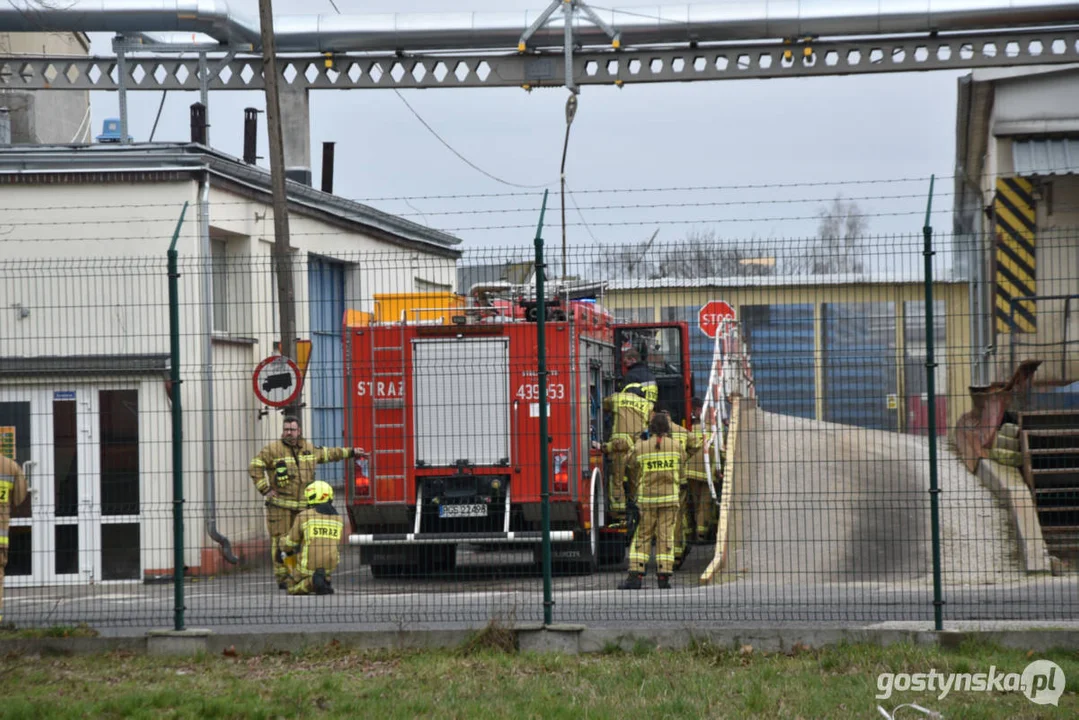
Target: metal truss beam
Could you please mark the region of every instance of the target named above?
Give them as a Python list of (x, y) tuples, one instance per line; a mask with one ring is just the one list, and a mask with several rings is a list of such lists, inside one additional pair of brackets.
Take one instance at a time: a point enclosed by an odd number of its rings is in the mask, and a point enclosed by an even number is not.
[[(859, 39), (841, 42), (800, 41), (792, 44), (753, 44), (705, 48), (634, 49), (573, 54), (573, 77), (578, 86), (817, 76), (962, 69), (1079, 62), (1079, 29), (1071, 29), (890, 39)], [(502, 56), (481, 55), (397, 57), (375, 56), (328, 56), (280, 57), (279, 62), (284, 83), (292, 89), (348, 89), (522, 87), (526, 89), (565, 86), (564, 54), (526, 54)], [(139, 58), (129, 54), (121, 62), (117, 57), (0, 56), (0, 90), (120, 90), (119, 69), (124, 66), (123, 90), (200, 90), (198, 58), (179, 59), (165, 54)], [(209, 64), (208, 90), (262, 90), (261, 58), (240, 56)], [(229, 51), (210, 47), (203, 52)]]

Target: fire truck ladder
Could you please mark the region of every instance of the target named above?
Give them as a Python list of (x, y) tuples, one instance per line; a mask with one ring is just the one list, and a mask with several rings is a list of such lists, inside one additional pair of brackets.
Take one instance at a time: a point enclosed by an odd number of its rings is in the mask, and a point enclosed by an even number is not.
[[(704, 455), (706, 476), (712, 479), (712, 466), (720, 467), (726, 444), (723, 431), (730, 420), (730, 399), (733, 394), (745, 397), (754, 397), (755, 393), (750, 356), (741, 335), (740, 324), (732, 318), (724, 318), (716, 329), (708, 387), (702, 409), (702, 421), (709, 432), (705, 442)], [(713, 501), (719, 503), (713, 482), (707, 482)]]
[[(406, 434), (406, 419), (405, 415), (407, 404), (403, 395), (392, 399), (378, 398), (372, 386), (371, 423), (373, 431), (371, 454), (372, 459), (371, 478), (405, 481), (404, 471)], [(402, 322), (400, 343), (396, 345), (377, 346), (371, 342), (371, 363), (374, 386), (381, 382), (401, 383), (398, 387), (405, 388), (405, 340), (404, 323)], [(391, 467), (396, 464), (400, 468), (397, 474), (385, 474), (381, 472), (379, 459), (388, 455), (401, 455), (399, 463), (388, 463)], [(383, 440), (387, 437), (398, 438), (399, 442), (387, 443)], [(380, 501), (377, 492), (378, 483), (374, 483), (375, 502)], [(386, 370), (392, 367), (395, 371)]]

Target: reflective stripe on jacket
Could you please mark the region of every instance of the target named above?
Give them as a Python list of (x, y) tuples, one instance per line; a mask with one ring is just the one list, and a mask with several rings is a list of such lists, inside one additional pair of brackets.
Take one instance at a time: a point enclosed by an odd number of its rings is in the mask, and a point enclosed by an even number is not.
[(680, 477), (686, 462), (686, 453), (675, 439), (669, 436), (663, 436), (658, 441), (654, 438), (636, 441), (627, 464), (627, 470), (633, 480), (631, 484), (637, 488), (637, 504), (642, 507), (678, 506)]
[(613, 414), (612, 431), (612, 439), (617, 436), (624, 435), (635, 439), (639, 437), (646, 427), (653, 407), (653, 403), (635, 394), (623, 392), (617, 392), (604, 399), (603, 404), (604, 410)]
[(696, 434), (690, 432), (677, 423), (671, 422), (672, 436), (682, 449), (686, 455), (687, 463), (683, 465), (683, 471), (679, 482), (684, 484), (688, 477), (688, 458), (694, 458), (702, 456), (700, 452), (703, 445), (701, 438)]
[(249, 465), (249, 474), (261, 495), (267, 495), (272, 488), (277, 496), (267, 499), (270, 504), (292, 510), (302, 510), (308, 507), (303, 495), (305, 487), (315, 480), (315, 469), (318, 464), (342, 460), (352, 456), (352, 448), (316, 448), (307, 440), (301, 439), (297, 446), (289, 446), (279, 439), (265, 446)]
[(8, 545), (8, 528), (12, 510), (24, 501), (28, 492), (27, 482), (18, 463), (0, 454), (0, 549), (6, 549)]
[(301, 548), (298, 564), (301, 574), (310, 575), (320, 568), (331, 574), (339, 563), (339, 547), (344, 530), (343, 520), (331, 503), (326, 503), (316, 506), (310, 507), (299, 514), (293, 524), (288, 535), (282, 538), (282, 546), (287, 549)]
[(688, 454), (688, 441), (687, 444), (687, 455), (689, 455), (685, 474), (687, 478), (697, 480), (706, 480), (707, 476), (704, 462), (705, 454), (703, 450), (704, 444), (704, 433), (700, 431), (689, 433), (694, 442), (698, 447), (700, 451), (696, 451), (691, 455)]

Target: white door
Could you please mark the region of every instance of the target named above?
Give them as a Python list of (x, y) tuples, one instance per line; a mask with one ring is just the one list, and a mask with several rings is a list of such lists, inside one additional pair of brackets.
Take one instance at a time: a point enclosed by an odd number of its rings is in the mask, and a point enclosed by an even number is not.
[(23, 466), (30, 489), (29, 498), (14, 512), (9, 531), (9, 556), (5, 584), (11, 587), (82, 582), (90, 579), (90, 565), (82, 557), (91, 540), (92, 530), (87, 512), (92, 500), (92, 488), (86, 473), (92, 451), (86, 441), (91, 419), (87, 407), (80, 407), (74, 392), (41, 387), (25, 389), (0, 388), (0, 436), (4, 445), (0, 450)]
[(138, 391), (80, 385), (66, 385), (35, 388), (0, 388), (0, 452), (16, 458), (26, 469), (31, 491), (27, 502), (15, 511), (9, 531), (10, 545), (5, 585), (12, 587), (141, 579), (140, 555), (141, 507), (139, 500), (138, 447)]

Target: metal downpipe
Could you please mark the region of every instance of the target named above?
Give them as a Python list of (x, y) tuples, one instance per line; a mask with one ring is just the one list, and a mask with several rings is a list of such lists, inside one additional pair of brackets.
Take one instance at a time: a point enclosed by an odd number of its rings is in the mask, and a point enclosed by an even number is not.
[(210, 538), (221, 546), (223, 556), (231, 565), (240, 562), (233, 552), (230, 541), (218, 532), (216, 524), (215, 447), (214, 403), (213, 332), (213, 302), (212, 259), (209, 226), (209, 173), (204, 173), (200, 182), (198, 209), (200, 244), (200, 253), (203, 260), (201, 276), (203, 343), (204, 348), (202, 394), (204, 419), (203, 434), (205, 465), (205, 479), (204, 492), (206, 507), (206, 531)]

